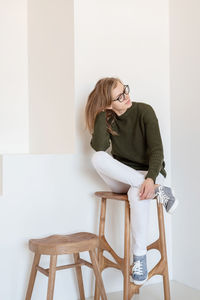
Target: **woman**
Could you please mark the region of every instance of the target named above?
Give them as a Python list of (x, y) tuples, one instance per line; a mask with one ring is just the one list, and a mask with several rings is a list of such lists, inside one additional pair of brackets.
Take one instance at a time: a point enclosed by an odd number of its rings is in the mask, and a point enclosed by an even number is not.
[[(92, 158), (93, 166), (101, 177), (114, 193), (127, 193), (131, 212), (131, 227), (133, 242), (133, 262), (132, 279), (135, 284), (141, 285), (146, 281), (148, 276), (146, 256), (147, 252), (147, 236), (150, 200), (157, 196), (159, 201), (163, 204), (167, 212), (173, 213), (178, 203), (173, 194), (171, 188), (162, 185), (166, 176), (162, 142), (157, 118), (154, 111), (150, 105), (139, 102), (131, 102), (129, 94), (129, 86), (123, 84), (120, 79), (108, 77), (98, 81), (94, 89), (89, 95), (85, 112), (87, 126), (92, 135), (91, 144), (92, 148), (96, 151)], [(111, 155), (106, 152), (110, 145), (112, 146)]]

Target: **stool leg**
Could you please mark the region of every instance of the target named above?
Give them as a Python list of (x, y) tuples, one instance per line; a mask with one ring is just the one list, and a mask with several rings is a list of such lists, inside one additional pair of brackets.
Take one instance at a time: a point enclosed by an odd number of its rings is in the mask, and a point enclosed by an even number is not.
[(163, 276), (164, 293), (165, 298), (163, 299), (167, 300), (170, 300), (170, 290), (169, 279), (168, 272), (168, 268), (166, 268), (165, 273)]
[[(101, 203), (100, 224), (99, 222), (99, 236), (100, 240), (104, 235), (105, 229), (105, 224), (106, 206), (106, 198), (102, 198)], [(101, 272), (103, 265), (103, 250), (99, 248), (98, 251), (98, 259), (100, 271)], [(95, 284), (95, 295), (94, 299), (97, 300), (101, 299), (100, 298), (100, 293), (97, 282)]]
[(130, 277), (129, 273), (130, 267), (130, 210), (128, 201), (126, 201), (125, 204), (125, 222), (124, 241), (124, 275), (123, 273), (124, 279), (124, 295), (123, 299), (125, 300), (129, 300), (129, 293)]
[(54, 287), (55, 281), (56, 265), (57, 259), (57, 255), (51, 255), (50, 258), (50, 265), (49, 272), (48, 287), (47, 296), (47, 300), (53, 300)]
[[(80, 297), (81, 300), (85, 300), (85, 296), (84, 291), (83, 281), (81, 267), (76, 267), (76, 272), (79, 289)], [(75, 253), (73, 254), (75, 263), (79, 263), (78, 262), (80, 258), (79, 253)]]
[(165, 300), (170, 300), (170, 291), (169, 278), (168, 271), (167, 252), (166, 245), (165, 230), (164, 221), (163, 208), (162, 204), (161, 204), (157, 202), (158, 218), (159, 230), (161, 243), (160, 244), (160, 250), (162, 259), (164, 259), (165, 263), (165, 269), (163, 273), (163, 280), (164, 290)]
[(107, 298), (104, 287), (102, 279), (100, 270), (97, 259), (96, 255), (95, 250), (90, 250), (89, 253), (90, 253), (90, 257), (92, 262), (93, 268), (95, 274), (96, 280), (96, 282), (99, 288), (102, 300), (107, 300)]
[(25, 300), (30, 300), (31, 298), (34, 285), (37, 272), (36, 266), (39, 264), (40, 258), (41, 255), (39, 254), (35, 254), (34, 259), (32, 266), (29, 282), (27, 291)]

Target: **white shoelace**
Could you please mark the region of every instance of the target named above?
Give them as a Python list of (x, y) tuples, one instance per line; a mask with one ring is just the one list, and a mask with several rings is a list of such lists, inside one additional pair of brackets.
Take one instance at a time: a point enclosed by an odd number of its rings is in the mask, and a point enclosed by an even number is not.
[(142, 268), (143, 270), (142, 265), (144, 263), (140, 262), (140, 260), (139, 260), (135, 262), (134, 265), (133, 270), (136, 275), (143, 275)]
[(163, 204), (163, 205), (167, 205), (168, 202), (170, 198), (164, 193), (162, 189), (158, 189), (160, 190), (158, 191), (157, 195), (159, 202)]

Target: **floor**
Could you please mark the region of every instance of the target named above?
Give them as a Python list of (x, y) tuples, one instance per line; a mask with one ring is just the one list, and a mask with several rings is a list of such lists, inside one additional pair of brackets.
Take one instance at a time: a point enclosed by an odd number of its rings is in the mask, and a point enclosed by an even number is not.
[[(171, 300), (200, 300), (200, 290), (198, 290), (194, 289), (175, 281), (171, 281), (170, 284), (171, 296)], [(154, 284), (145, 286), (140, 289), (140, 294), (138, 295), (133, 296), (132, 300), (164, 300), (163, 289), (163, 285), (159, 283), (160, 284)], [(108, 300), (123, 300), (123, 296), (122, 292), (119, 292), (115, 293), (107, 294)], [(95, 298), (87, 298), (87, 300), (92, 300)]]

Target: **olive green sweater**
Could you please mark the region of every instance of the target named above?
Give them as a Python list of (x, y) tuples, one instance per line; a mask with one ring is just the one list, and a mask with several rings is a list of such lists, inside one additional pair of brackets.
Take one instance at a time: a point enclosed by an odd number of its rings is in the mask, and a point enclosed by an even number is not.
[(144, 178), (152, 178), (154, 182), (159, 173), (160, 172), (166, 178), (165, 164), (164, 159), (162, 142), (159, 127), (158, 120), (152, 107), (147, 104), (139, 102), (132, 102), (132, 106), (126, 110), (126, 112), (119, 116), (115, 113), (115, 119), (112, 128), (119, 135), (113, 135), (108, 132), (106, 122), (106, 112), (102, 112), (97, 115), (95, 122), (94, 131), (92, 135), (91, 144), (92, 148), (97, 151), (106, 151), (109, 147), (111, 142), (112, 148), (111, 153), (114, 158), (128, 166), (129, 166), (137, 170), (148, 170), (147, 174)]

